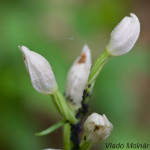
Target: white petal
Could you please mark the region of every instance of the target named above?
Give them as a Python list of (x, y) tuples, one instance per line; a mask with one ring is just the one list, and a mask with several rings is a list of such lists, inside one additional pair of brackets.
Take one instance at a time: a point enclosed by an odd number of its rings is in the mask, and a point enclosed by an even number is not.
[(88, 79), (90, 73), (91, 63), (91, 55), (90, 50), (86, 44), (83, 48), (82, 53), (81, 51), (81, 56), (80, 56), (77, 58), (69, 71), (67, 78), (66, 91), (66, 96), (69, 101), (70, 99), (70, 104), (71, 104), (73, 109), (79, 109), (77, 108), (81, 107), (81, 103), (84, 89), (85, 89)]
[(124, 17), (122, 21), (115, 27), (111, 34), (111, 37), (108, 46), (106, 48), (109, 54), (114, 55), (112, 56), (117, 56), (122, 55), (128, 52), (132, 49), (136, 42), (139, 36), (140, 30), (140, 24), (139, 20), (135, 14), (131, 13), (130, 16), (132, 17)]
[(39, 92), (43, 94), (50, 94), (54, 93), (57, 89), (58, 88), (57, 85), (54, 74), (53, 73), (52, 69), (50, 65), (46, 59), (42, 56), (39, 54), (29, 50), (27, 47), (23, 46), (19, 46), (19, 48), (21, 51), (23, 55), (24, 59), (24, 61), (27, 71), (29, 74), (31, 81), (32, 84), (35, 89)]
[(104, 126), (105, 122), (103, 116), (100, 115), (96, 113), (92, 113), (87, 119), (87, 122), (92, 122), (93, 121), (96, 125), (100, 125)]

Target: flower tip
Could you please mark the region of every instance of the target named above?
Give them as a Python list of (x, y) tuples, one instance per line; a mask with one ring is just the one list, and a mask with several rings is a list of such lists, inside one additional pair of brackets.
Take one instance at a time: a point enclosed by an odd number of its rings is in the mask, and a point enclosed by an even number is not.
[(87, 44), (86, 44), (83, 46), (82, 53), (84, 52), (86, 55), (90, 55), (90, 50)]
[(137, 17), (134, 13), (130, 13), (130, 16), (134, 18), (138, 18)]
[(30, 53), (30, 50), (25, 46), (19, 45), (18, 47), (23, 54), (23, 55), (27, 55), (29, 51)]
[(27, 47), (22, 45), (18, 45), (18, 48), (22, 50), (23, 49), (29, 49)]
[(18, 45), (18, 48), (21, 49), (25, 47), (25, 46), (22, 45)]
[(83, 47), (83, 51), (88, 51), (89, 49), (88, 45), (86, 43)]
[(138, 18), (134, 13), (130, 13), (130, 15), (134, 20), (134, 21), (140, 25), (139, 19)]
[(92, 64), (91, 59), (91, 53), (90, 49), (86, 43), (83, 47), (82, 52), (82, 54), (85, 54), (85, 58), (87, 58), (85, 60), (90, 67), (91, 67), (91, 62)]
[(22, 52), (22, 45), (18, 45), (18, 47)]

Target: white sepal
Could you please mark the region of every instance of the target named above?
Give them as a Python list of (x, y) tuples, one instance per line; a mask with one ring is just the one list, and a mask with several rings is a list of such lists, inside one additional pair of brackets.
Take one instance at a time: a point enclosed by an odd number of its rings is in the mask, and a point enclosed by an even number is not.
[(92, 113), (87, 119), (84, 124), (84, 132), (86, 136), (86, 138), (85, 138), (87, 142), (91, 142), (94, 143), (99, 142), (103, 140), (104, 140), (109, 137), (110, 134), (112, 129), (113, 129), (113, 126), (109, 121), (105, 115), (102, 116), (96, 113)]
[(108, 46), (106, 48), (109, 54), (113, 56), (117, 56), (122, 55), (128, 52), (132, 49), (136, 42), (139, 36), (140, 30), (140, 23), (138, 18), (135, 14), (131, 13), (130, 14), (131, 17), (124, 17), (120, 23), (115, 27), (111, 34), (111, 37)]
[(83, 49), (80, 56), (77, 58), (69, 71), (67, 78), (66, 91), (66, 96), (69, 103), (72, 109), (76, 110), (81, 107), (81, 103), (84, 89), (85, 89), (88, 79), (90, 73), (91, 65), (91, 55), (90, 50), (87, 45), (84, 45)]
[(53, 73), (52, 69), (50, 65), (46, 59), (42, 56), (39, 54), (29, 50), (27, 47), (23, 46), (19, 46), (19, 48), (21, 51), (23, 55), (24, 61), (27, 71), (29, 74), (31, 81), (32, 84), (35, 89), (39, 92), (43, 94), (53, 94), (58, 89), (54, 74)]

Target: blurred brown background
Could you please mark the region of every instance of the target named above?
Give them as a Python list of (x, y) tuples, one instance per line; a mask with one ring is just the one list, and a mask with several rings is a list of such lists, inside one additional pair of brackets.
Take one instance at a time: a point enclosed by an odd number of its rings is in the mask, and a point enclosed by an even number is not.
[(150, 0), (58, 0), (0, 0), (0, 150), (41, 150), (48, 147), (55, 148), (62, 148), (61, 128), (50, 135), (42, 137), (38, 137), (33, 134), (44, 129), (61, 119), (54, 107), (49, 96), (42, 95), (33, 89), (29, 78), (22, 60), (22, 56), (17, 46), (24, 45), (31, 49), (43, 55), (50, 63), (54, 71), (60, 89), (63, 93), (65, 90), (65, 82), (67, 73), (74, 60), (79, 55), (84, 43), (88, 44), (91, 50), (93, 62), (104, 50), (109, 40), (110, 33), (120, 20), (125, 16), (129, 16), (130, 12), (134, 13), (138, 16), (141, 23), (141, 33), (138, 41), (131, 52), (123, 56), (111, 58), (105, 66), (97, 80), (90, 102), (90, 110), (89, 114), (93, 112), (97, 112), (101, 114), (105, 114), (114, 125), (114, 129), (110, 137), (105, 141), (94, 146), (93, 150), (105, 149), (105, 143), (107, 142), (127, 144), (127, 142), (150, 143), (150, 66)]

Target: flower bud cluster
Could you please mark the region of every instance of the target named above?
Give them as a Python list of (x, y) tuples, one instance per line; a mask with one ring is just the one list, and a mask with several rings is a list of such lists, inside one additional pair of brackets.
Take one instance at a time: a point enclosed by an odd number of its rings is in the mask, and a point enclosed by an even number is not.
[[(124, 54), (128, 52), (132, 49), (136, 42), (139, 36), (140, 32), (140, 23), (138, 18), (135, 14), (131, 13), (129, 17), (124, 17), (120, 23), (115, 27), (111, 34), (110, 40), (103, 55), (99, 57), (91, 69), (92, 64), (91, 59), (91, 53), (89, 47), (85, 44), (83, 48), (81, 54), (75, 61), (70, 69), (68, 73), (66, 85), (66, 91), (65, 95), (67, 100), (68, 101), (68, 105), (60, 93), (58, 92), (58, 88), (56, 80), (52, 69), (48, 61), (44, 57), (37, 53), (29, 50), (26, 46), (18, 46), (23, 55), (25, 66), (30, 77), (32, 85), (37, 91), (43, 94), (47, 94), (51, 95), (53, 101), (58, 111), (66, 120), (72, 123), (71, 130), (74, 131), (79, 128), (81, 124), (77, 122), (78, 114), (81, 110), (81, 106), (87, 106), (87, 100), (84, 105), (80, 105), (84, 102), (83, 100), (89, 93), (85, 96), (85, 91), (91, 92), (95, 82), (96, 78), (99, 74), (103, 66), (107, 60), (111, 56), (119, 56)], [(92, 113), (87, 119), (84, 124), (84, 128), (85, 136), (84, 140), (88, 143), (88, 142), (95, 143), (107, 139), (111, 133), (113, 126), (109, 121), (105, 115), (100, 115), (96, 113)], [(72, 141), (77, 141), (77, 147), (79, 147), (79, 141), (77, 132), (72, 132), (71, 137)], [(86, 89), (88, 82), (91, 88)], [(44, 149), (47, 150), (57, 150), (55, 149)], [(75, 116), (75, 112), (76, 112), (76, 119)], [(90, 77), (92, 78), (90, 81)], [(75, 111), (70, 110), (72, 109)], [(77, 113), (76, 111), (79, 110)], [(71, 109), (68, 106), (69, 105)]]

